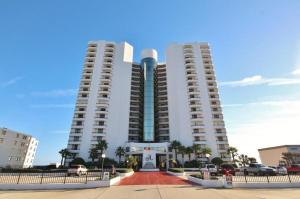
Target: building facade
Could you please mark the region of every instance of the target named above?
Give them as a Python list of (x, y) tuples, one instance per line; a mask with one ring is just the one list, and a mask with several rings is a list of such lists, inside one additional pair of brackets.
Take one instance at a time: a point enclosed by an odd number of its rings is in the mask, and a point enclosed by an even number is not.
[(29, 135), (11, 130), (6, 128), (0, 128), (0, 167), (8, 168), (28, 168), (32, 167), (36, 152), (38, 143), (38, 140)]
[(286, 160), (283, 159), (283, 153), (289, 153), (294, 154), (294, 163), (296, 164), (300, 164), (300, 145), (282, 145), (280, 146), (270, 147), (266, 148), (258, 149), (259, 154), (262, 164), (269, 166), (274, 166), (283, 165), (287, 165)]
[(167, 162), (170, 141), (177, 140), (187, 147), (197, 143), (202, 147), (209, 147), (212, 151), (212, 157), (219, 156), (229, 161), (227, 153), (228, 143), (218, 91), (209, 45), (205, 43), (171, 44), (166, 51), (166, 62), (162, 63), (158, 62), (157, 53), (155, 49), (144, 49), (141, 54), (141, 62), (133, 62), (133, 47), (125, 42), (119, 43), (104, 41), (91, 41), (88, 45), (71, 129), (68, 144), (68, 148), (74, 157), (80, 157), (90, 162), (89, 151), (101, 140), (106, 140), (108, 144), (107, 156), (115, 159), (115, 151), (118, 146), (125, 147), (127, 154), (136, 155), (142, 164), (142, 168), (155, 168), (162, 162)]

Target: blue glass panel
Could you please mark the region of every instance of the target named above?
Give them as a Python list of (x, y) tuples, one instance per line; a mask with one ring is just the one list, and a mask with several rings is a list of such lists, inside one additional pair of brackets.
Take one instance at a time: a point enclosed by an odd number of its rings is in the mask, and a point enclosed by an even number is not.
[(144, 69), (144, 120), (144, 141), (154, 141), (154, 69), (156, 66), (156, 60), (152, 58), (145, 58), (141, 60), (141, 65)]

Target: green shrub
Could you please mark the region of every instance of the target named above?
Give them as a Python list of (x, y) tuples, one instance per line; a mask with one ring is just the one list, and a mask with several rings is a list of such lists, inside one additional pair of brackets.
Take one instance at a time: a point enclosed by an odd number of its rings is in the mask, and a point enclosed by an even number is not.
[(190, 161), (186, 161), (184, 164), (184, 167), (187, 168), (199, 168), (200, 166), (200, 161), (194, 160)]
[(185, 171), (181, 168), (169, 168), (168, 170), (175, 173), (182, 173)]
[(129, 168), (125, 169), (116, 169), (116, 172), (123, 173), (128, 173), (133, 171), (133, 169), (132, 168)]
[(70, 165), (85, 165), (85, 163), (84, 159), (83, 159), (79, 157), (74, 159), (70, 162)]

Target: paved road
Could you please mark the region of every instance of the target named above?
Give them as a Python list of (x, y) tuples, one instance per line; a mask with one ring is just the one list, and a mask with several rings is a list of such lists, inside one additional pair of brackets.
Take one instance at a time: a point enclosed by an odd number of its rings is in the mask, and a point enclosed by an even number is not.
[(175, 176), (170, 175), (165, 172), (135, 172), (133, 175), (122, 180), (121, 181), (119, 184), (120, 185), (166, 185), (186, 185), (190, 184), (189, 181), (183, 179)]
[(198, 186), (186, 185), (135, 185), (131, 186), (114, 186), (110, 188), (87, 189), (83, 190), (68, 190), (46, 191), (0, 191), (0, 199), (54, 199), (104, 199), (202, 199), (243, 199), (299, 199), (300, 193), (300, 189), (224, 189), (204, 189)]

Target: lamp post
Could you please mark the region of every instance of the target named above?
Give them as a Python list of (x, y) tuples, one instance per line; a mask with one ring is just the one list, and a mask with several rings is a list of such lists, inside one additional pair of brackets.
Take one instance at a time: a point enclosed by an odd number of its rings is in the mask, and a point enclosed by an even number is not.
[(106, 156), (107, 155), (103, 154), (101, 155), (102, 159), (102, 177), (103, 179), (104, 171), (103, 169), (104, 165), (104, 160)]

